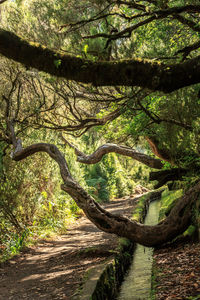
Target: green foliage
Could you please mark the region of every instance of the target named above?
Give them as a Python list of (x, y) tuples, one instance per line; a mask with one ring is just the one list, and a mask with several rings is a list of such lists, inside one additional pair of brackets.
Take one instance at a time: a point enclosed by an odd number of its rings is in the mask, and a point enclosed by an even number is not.
[(54, 65), (57, 67), (55, 68), (59, 68), (59, 67), (61, 64), (61, 59), (56, 59), (58, 60), (54, 60)]
[(0, 143), (0, 176), (2, 176), (3, 172), (3, 143)]
[(0, 258), (1, 260), (5, 260), (9, 258), (14, 255), (18, 254), (20, 251), (24, 246), (26, 240), (29, 234), (29, 229), (25, 228), (22, 232), (18, 233), (12, 231), (8, 233), (7, 233), (2, 237), (1, 235), (0, 238), (1, 245), (0, 250)]
[(105, 179), (101, 177), (97, 177), (95, 178), (94, 178), (86, 180), (86, 182), (88, 186), (93, 188), (94, 189), (90, 189), (90, 193), (94, 196), (93, 197), (100, 201), (107, 202), (105, 201), (109, 201), (109, 194), (107, 188), (107, 183), (106, 179)]
[[(139, 170), (140, 176), (138, 175), (137, 164), (132, 165), (132, 161), (125, 158), (120, 159), (115, 153), (111, 153), (103, 158), (101, 162), (97, 164), (85, 167), (85, 178), (86, 182), (89, 187), (89, 193), (98, 201), (109, 201), (109, 199), (116, 197), (121, 197), (133, 193), (138, 181), (143, 175), (143, 171)], [(129, 166), (130, 170), (130, 173), (126, 171)]]
[[(9, 256), (20, 250), (23, 245), (25, 238), (34, 239), (38, 236), (44, 237), (52, 232), (64, 232), (69, 223), (73, 221), (76, 215), (80, 213), (80, 210), (71, 198), (63, 192), (60, 192), (58, 167), (55, 168), (55, 164), (46, 154), (35, 154), (34, 156), (18, 164), (14, 163), (9, 156), (4, 156), (3, 164), (5, 176), (0, 178), (0, 243), (3, 250), (2, 256)], [(55, 143), (57, 136), (47, 132), (45, 130), (37, 131), (37, 134), (29, 130), (28, 137), (26, 142), (31, 144), (37, 139), (42, 138), (45, 142), (45, 138), (49, 141), (53, 138)], [(82, 175), (75, 171), (78, 178)], [(75, 164), (75, 155), (74, 160), (70, 162)]]
[(190, 225), (187, 229), (183, 234), (183, 236), (191, 236), (195, 233), (196, 229), (197, 228), (193, 225)]
[(200, 294), (196, 296), (191, 296), (186, 298), (186, 300), (198, 300), (200, 298)]
[[(186, 182), (182, 189), (175, 190), (173, 191), (169, 191), (166, 189), (162, 194), (161, 200), (161, 204), (159, 216), (159, 222), (163, 219), (169, 214), (171, 210), (175, 205), (179, 198), (183, 195), (184, 191), (184, 190), (189, 188)], [(194, 236), (200, 232), (199, 227), (200, 229), (200, 208), (199, 210), (200, 204), (200, 199), (198, 199), (192, 209), (192, 214), (191, 223), (187, 229), (183, 234), (183, 236)]]

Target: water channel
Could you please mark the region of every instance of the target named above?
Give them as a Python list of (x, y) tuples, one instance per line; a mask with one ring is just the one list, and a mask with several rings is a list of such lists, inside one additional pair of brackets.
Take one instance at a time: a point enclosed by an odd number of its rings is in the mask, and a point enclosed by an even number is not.
[[(153, 260), (153, 248), (145, 247), (141, 245), (137, 244), (135, 250), (132, 264), (129, 270), (121, 287), (119, 295), (117, 299), (120, 300), (146, 300), (150, 299), (151, 283), (152, 264)], [(148, 212), (146, 216), (144, 224), (149, 225), (153, 225), (157, 224), (158, 220), (159, 212), (159, 199), (150, 203)]]

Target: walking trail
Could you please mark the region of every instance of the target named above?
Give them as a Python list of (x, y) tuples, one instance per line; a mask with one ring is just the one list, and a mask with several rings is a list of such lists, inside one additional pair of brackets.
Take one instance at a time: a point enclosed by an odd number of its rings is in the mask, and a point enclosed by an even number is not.
[[(118, 244), (118, 238), (114, 235), (108, 234), (98, 230), (86, 217), (81, 217), (71, 227), (67, 229), (67, 233), (52, 240), (41, 240), (36, 246), (32, 247), (9, 261), (0, 265), (0, 300), (20, 300), (24, 299), (35, 300), (42, 299), (46, 300), (55, 299), (59, 300), (63, 299), (67, 300), (72, 298), (84, 277), (87, 273), (87, 270), (94, 266), (99, 264), (112, 254), (112, 250), (115, 250)], [(123, 197), (125, 198), (115, 200), (104, 206), (111, 212), (117, 214), (122, 214), (129, 217), (135, 205), (134, 197)]]

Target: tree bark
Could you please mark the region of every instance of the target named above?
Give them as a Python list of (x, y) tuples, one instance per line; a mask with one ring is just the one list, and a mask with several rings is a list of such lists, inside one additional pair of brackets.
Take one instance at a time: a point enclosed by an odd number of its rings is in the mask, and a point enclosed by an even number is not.
[(132, 221), (125, 217), (111, 214), (101, 207), (72, 177), (69, 171), (65, 158), (55, 145), (47, 144), (44, 143), (34, 144), (24, 149), (22, 147), (21, 141), (16, 139), (12, 132), (12, 137), (15, 150), (13, 154), (13, 158), (15, 161), (19, 161), (37, 152), (45, 152), (49, 154), (52, 159), (53, 159), (58, 163), (63, 181), (61, 189), (66, 192), (75, 200), (77, 204), (85, 213), (89, 220), (95, 224), (100, 229), (106, 232), (115, 234), (119, 236), (128, 238), (133, 241), (150, 247), (162, 244), (167, 242), (174, 238), (188, 227), (191, 216), (191, 209), (194, 203), (200, 195), (200, 181), (192, 188), (178, 201), (176, 206), (171, 211), (169, 215), (166, 219), (155, 226), (148, 226)]
[(140, 152), (138, 152), (131, 148), (114, 144), (108, 143), (101, 146), (93, 153), (90, 155), (86, 155), (75, 147), (75, 146), (70, 143), (66, 140), (65, 141), (69, 146), (75, 150), (75, 154), (77, 155), (77, 161), (81, 163), (90, 164), (95, 164), (101, 161), (102, 157), (107, 154), (112, 152), (126, 156), (130, 157), (148, 166), (149, 167), (157, 169), (161, 169), (163, 168), (163, 164), (161, 160), (157, 159), (154, 158)]
[(146, 136), (145, 138), (149, 145), (152, 151), (155, 155), (163, 160), (168, 162), (172, 164), (173, 164), (173, 162), (168, 153), (165, 149), (160, 149), (158, 144), (160, 143), (157, 141), (155, 137), (150, 137)]
[(150, 172), (149, 179), (151, 181), (157, 180), (158, 182), (154, 187), (155, 189), (159, 188), (165, 184), (169, 181), (182, 180), (182, 178), (188, 171), (188, 170), (181, 168), (173, 168), (175, 169), (168, 170), (164, 170), (156, 172)]
[(40, 71), (43, 71), (55, 76), (77, 81), (77, 82), (90, 83), (96, 86), (111, 86), (115, 85), (134, 86), (138, 86), (150, 89), (154, 91), (161, 91), (168, 93), (183, 87), (198, 83), (200, 82), (200, 56), (189, 60), (183, 63), (171, 65), (166, 65), (152, 61), (140, 60), (105, 61), (94, 62), (77, 57), (63, 54), (56, 52), (36, 43), (30, 43), (15, 34), (0, 28), (0, 53), (6, 57), (21, 63), (28, 67), (36, 68)]

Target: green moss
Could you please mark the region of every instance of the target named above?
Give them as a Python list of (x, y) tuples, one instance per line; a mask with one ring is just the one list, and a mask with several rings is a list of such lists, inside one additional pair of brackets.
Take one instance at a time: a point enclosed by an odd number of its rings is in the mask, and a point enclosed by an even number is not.
[(197, 228), (193, 225), (190, 225), (187, 229), (183, 234), (183, 236), (191, 236), (195, 233), (196, 229)]
[(170, 191), (167, 189), (162, 193), (161, 200), (161, 204), (159, 217), (159, 221), (163, 219), (169, 214), (171, 210), (174, 206), (176, 202), (183, 194), (183, 190), (181, 189), (174, 191)]
[[(169, 191), (167, 188), (162, 194), (161, 201), (161, 205), (159, 217), (159, 221), (163, 220), (170, 212), (171, 210), (176, 204), (178, 200), (183, 194), (183, 190), (181, 189), (173, 191)], [(199, 231), (200, 225), (200, 217), (199, 208), (200, 198), (196, 203), (195, 207), (193, 208), (192, 217), (192, 223), (183, 234), (183, 236), (191, 236), (195, 235), (195, 233)]]
[(138, 222), (140, 221), (140, 219), (145, 207), (145, 204), (147, 200), (150, 196), (150, 193), (146, 194), (140, 197), (138, 202), (137, 205), (136, 210), (135, 208), (134, 212), (132, 216), (132, 219)]
[(200, 198), (199, 198), (194, 205), (192, 209), (192, 215), (191, 224), (183, 234), (183, 236), (187, 236), (197, 238), (199, 241), (200, 239)]
[(119, 238), (119, 246), (121, 247), (125, 246), (129, 246), (131, 242), (130, 241), (129, 239), (125, 238)]
[(138, 201), (137, 205), (132, 216), (132, 219), (138, 222), (140, 222), (142, 221), (145, 214), (145, 208), (148, 202), (155, 200), (159, 198), (160, 198), (161, 193), (163, 190), (163, 188), (160, 189), (158, 189), (155, 193), (155, 191), (147, 193), (140, 197)]

